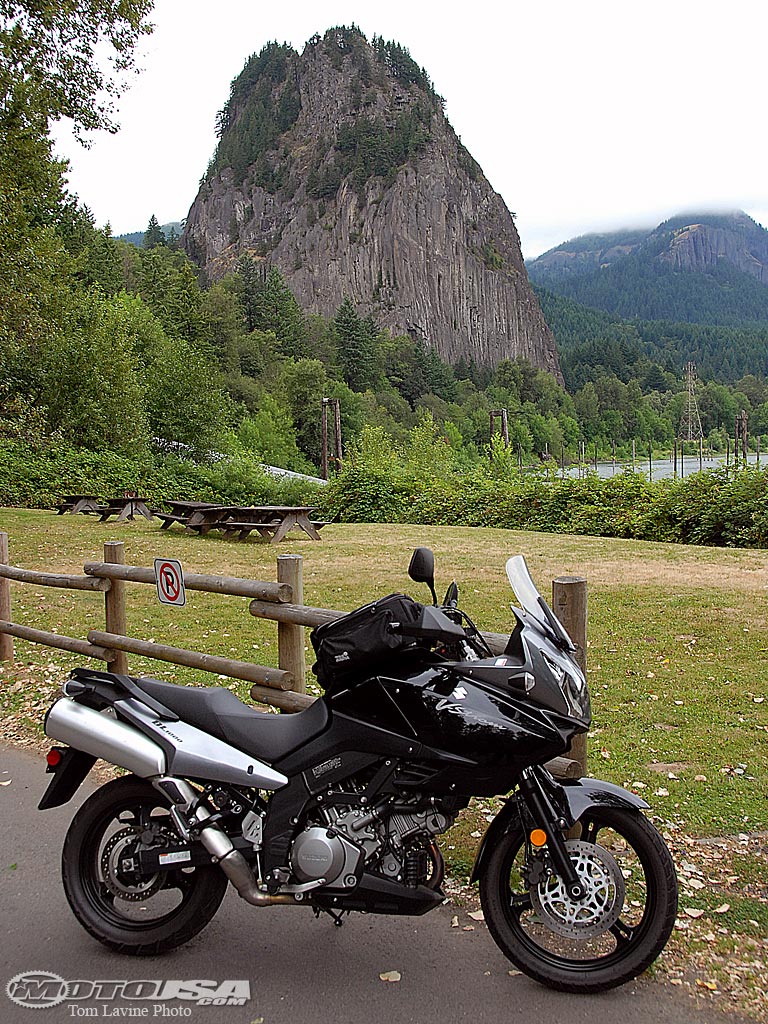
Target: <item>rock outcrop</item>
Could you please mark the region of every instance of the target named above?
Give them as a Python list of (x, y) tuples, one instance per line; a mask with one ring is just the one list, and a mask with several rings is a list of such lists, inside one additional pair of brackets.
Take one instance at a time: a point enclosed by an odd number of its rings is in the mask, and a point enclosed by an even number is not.
[(724, 261), (768, 286), (768, 234), (744, 213), (736, 213), (729, 224), (692, 223), (675, 231), (666, 249), (659, 255), (659, 259), (669, 263), (678, 269), (705, 272)]
[(243, 254), (277, 265), (304, 310), (332, 317), (345, 297), (351, 298), (362, 315), (371, 315), (380, 326), (423, 340), (451, 363), (463, 358), (490, 367), (505, 358), (523, 357), (561, 378), (555, 343), (528, 280), (512, 215), (453, 131), (426, 75), (402, 48), (375, 38), (370, 45), (357, 30), (339, 29), (310, 41), (301, 55), (286, 47), (268, 47), (246, 65), (222, 114), (219, 146), (187, 218), (182, 245), (213, 278), (233, 268)]

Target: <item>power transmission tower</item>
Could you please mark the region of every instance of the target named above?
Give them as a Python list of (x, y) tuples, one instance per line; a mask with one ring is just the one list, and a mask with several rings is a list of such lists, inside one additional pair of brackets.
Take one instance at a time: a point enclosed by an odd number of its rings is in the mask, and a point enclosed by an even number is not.
[(686, 369), (687, 401), (680, 425), (680, 438), (684, 441), (703, 441), (703, 433), (696, 396), (697, 375), (694, 362), (687, 362)]

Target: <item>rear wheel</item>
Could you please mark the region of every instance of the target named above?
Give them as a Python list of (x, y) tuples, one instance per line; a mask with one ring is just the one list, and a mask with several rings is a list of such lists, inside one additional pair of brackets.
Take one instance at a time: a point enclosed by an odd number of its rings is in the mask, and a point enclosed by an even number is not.
[(623, 984), (640, 974), (657, 958), (672, 931), (677, 911), (677, 885), (674, 864), (662, 837), (643, 815), (627, 809), (592, 806), (580, 818), (581, 838), (566, 842), (567, 852), (588, 895), (581, 901), (571, 901), (560, 878), (548, 870), (548, 859), (529, 856), (525, 836), (519, 825), (505, 834), (491, 853), (480, 881), (480, 894), (485, 918), (492, 936), (507, 957), (523, 972), (551, 988), (580, 993), (597, 992)]
[(129, 775), (106, 784), (88, 799), (74, 817), (65, 840), (62, 857), (62, 874), (65, 893), (76, 918), (91, 935), (115, 951), (136, 955), (152, 955), (178, 947), (203, 929), (215, 914), (227, 889), (227, 878), (218, 866), (190, 867), (144, 874), (126, 867), (140, 850), (179, 844), (179, 838), (172, 825), (167, 804), (151, 784)]

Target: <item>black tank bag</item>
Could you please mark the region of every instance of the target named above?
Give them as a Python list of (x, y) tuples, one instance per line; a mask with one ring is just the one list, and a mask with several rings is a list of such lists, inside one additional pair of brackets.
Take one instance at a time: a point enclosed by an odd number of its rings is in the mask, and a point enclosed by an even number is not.
[(359, 608), (337, 620), (317, 627), (311, 632), (310, 637), (317, 659), (312, 669), (324, 690), (348, 684), (354, 675), (365, 678), (405, 647), (413, 644), (413, 638), (401, 635), (397, 630), (401, 624), (408, 625), (418, 621), (423, 606), (406, 595), (395, 593)]

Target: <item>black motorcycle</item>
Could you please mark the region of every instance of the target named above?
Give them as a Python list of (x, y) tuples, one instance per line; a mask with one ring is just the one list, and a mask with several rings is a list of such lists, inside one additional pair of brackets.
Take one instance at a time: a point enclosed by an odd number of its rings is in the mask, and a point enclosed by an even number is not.
[(473, 872), (489, 931), (505, 955), (522, 971), (552, 988), (589, 993), (620, 985), (641, 973), (661, 953), (676, 919), (677, 889), (674, 865), (662, 837), (642, 813), (647, 803), (616, 785), (588, 778), (558, 781), (543, 767), (591, 724), (588, 690), (569, 637), (538, 592), (520, 555), (507, 561), (507, 574), (521, 606), (504, 654), (494, 655), (472, 622), (459, 609), (455, 582), (440, 607), (436, 603), (432, 551), (419, 547), (410, 562), (410, 578), (428, 584), (435, 604), (427, 606), (395, 593), (314, 630), (315, 670), (325, 695), (299, 714), (270, 714), (245, 705), (224, 687), (194, 687), (77, 668), (46, 715), (45, 733), (62, 744), (47, 755), (52, 779), (39, 807), (45, 809), (68, 802), (99, 757), (131, 773), (101, 786), (78, 810), (65, 838), (62, 861), (64, 889), (75, 916), (90, 934), (113, 950), (136, 955), (158, 954), (184, 943), (206, 926), (219, 907), (229, 880), (244, 899), (255, 906), (306, 906), (339, 922), (351, 911), (418, 916), (443, 904), (443, 859), (435, 837), (446, 832), (474, 796), (506, 796), (481, 842)]

